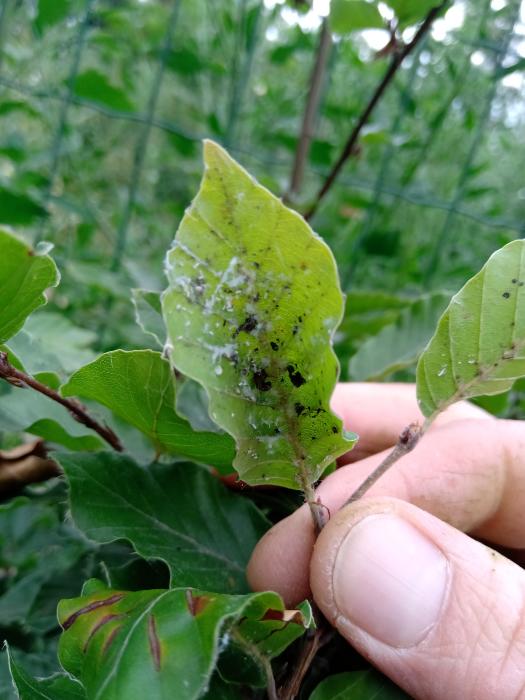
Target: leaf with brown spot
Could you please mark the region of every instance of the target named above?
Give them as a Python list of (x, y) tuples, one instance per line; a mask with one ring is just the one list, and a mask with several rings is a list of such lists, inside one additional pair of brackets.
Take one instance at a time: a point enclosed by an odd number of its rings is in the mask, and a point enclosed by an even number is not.
[(220, 650), (235, 655), (239, 639), (250, 640), (251, 655), (260, 659), (262, 654), (269, 658), (283, 650), (291, 641), (304, 632), (308, 621), (308, 614), (294, 615), (290, 621), (279, 595), (272, 592), (232, 595), (203, 592), (185, 588), (131, 592), (107, 590), (100, 582), (88, 582), (83, 597), (60, 602), (58, 612), (63, 631), (59, 646), (59, 656), (64, 669), (81, 681), (90, 700), (174, 700), (192, 700), (202, 696), (215, 668)]

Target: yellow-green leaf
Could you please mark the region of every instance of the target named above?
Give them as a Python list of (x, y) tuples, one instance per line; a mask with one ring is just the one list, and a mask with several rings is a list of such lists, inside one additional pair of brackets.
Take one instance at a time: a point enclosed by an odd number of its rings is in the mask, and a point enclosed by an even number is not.
[(237, 452), (234, 464), (242, 479), (252, 484), (269, 483), (300, 489), (298, 474), (313, 483), (336, 457), (350, 449), (353, 443), (342, 435), (342, 422), (330, 411), (329, 402), (339, 371), (331, 340), (343, 314), (343, 298), (339, 286), (335, 261), (328, 247), (299, 216), (258, 183), (218, 145), (208, 140), (205, 144), (205, 172), (198, 195), (183, 218), (167, 260), (168, 287), (163, 296), (163, 311), (168, 331), (172, 364), (185, 374), (201, 383), (208, 391), (211, 417), (236, 439)]

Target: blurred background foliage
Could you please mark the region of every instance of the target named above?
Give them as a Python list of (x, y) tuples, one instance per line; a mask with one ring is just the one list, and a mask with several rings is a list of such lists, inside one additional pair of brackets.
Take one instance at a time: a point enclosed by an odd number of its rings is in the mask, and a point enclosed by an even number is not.
[[(191, 0), (2, 0), (0, 7), (0, 219), (33, 242), (51, 241), (63, 278), (46, 313), (57, 309), (94, 336), (96, 350), (149, 344), (134, 322), (129, 287), (163, 288), (162, 261), (183, 212), (196, 191), (201, 172), (201, 139), (215, 138), (277, 195), (287, 195), (323, 19), (330, 9), (329, 0)], [(335, 253), (349, 304), (338, 342), (344, 379), (384, 376), (407, 364), (397, 357), (377, 358), (372, 368), (355, 361), (350, 372), (348, 359), (385, 327), (406, 340), (408, 327), (425, 341), (441, 308), (435, 295), (421, 302), (420, 295), (457, 289), (501, 245), (525, 233), (524, 131), (525, 7), (520, 0), (455, 0), (435, 22), (430, 33), (406, 61), (362, 134), (357, 155), (351, 159), (310, 222)], [(322, 78), (320, 99), (304, 179), (288, 199), (301, 212), (308, 208), (389, 62), (388, 7), (379, 2), (379, 13), (360, 23), (345, 16), (345, 0), (333, 0), (331, 27), (335, 32)], [(414, 356), (413, 342), (396, 353)], [(409, 40), (415, 28), (407, 25), (402, 38)]]

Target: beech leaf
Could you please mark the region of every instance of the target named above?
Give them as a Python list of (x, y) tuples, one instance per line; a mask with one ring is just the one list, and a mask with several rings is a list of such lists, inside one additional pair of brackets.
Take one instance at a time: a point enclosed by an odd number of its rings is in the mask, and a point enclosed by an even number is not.
[(277, 642), (275, 648), (280, 650), (304, 632), (307, 621), (299, 612), (288, 621), (281, 598), (274, 592), (254, 593), (241, 596), (226, 595), (185, 588), (131, 592), (113, 590), (89, 583), (86, 594), (79, 598), (61, 601), (58, 610), (59, 621), (64, 630), (59, 645), (59, 657), (64, 668), (84, 683), (89, 700), (173, 700), (193, 700), (200, 697), (206, 690), (220, 652), (224, 652), (237, 636), (239, 624), (250, 625), (253, 633), (252, 653), (263, 658), (268, 650), (259, 650), (258, 644), (269, 636), (277, 638), (284, 634), (286, 642), (281, 645)]
[(203, 468), (193, 464), (150, 465), (146, 471), (127, 456), (104, 452), (96, 454), (56, 454), (55, 458), (64, 470), (70, 487), (71, 513), (76, 526), (95, 542), (105, 543), (124, 538), (129, 540), (140, 555), (147, 559), (159, 559), (165, 561), (170, 569), (172, 585), (205, 587), (222, 592), (243, 592), (249, 590), (245, 576), (245, 568), (255, 545), (268, 527), (266, 519), (250, 501), (230, 492)]
[(515, 240), (494, 253), (483, 267), (453, 298), (440, 320), (435, 334), (419, 359), (417, 370), (417, 388), (419, 405), (424, 415), (430, 417), (445, 409), (449, 405), (459, 400), (482, 395), (498, 394), (510, 389), (515, 380), (525, 375), (525, 240)]
[(216, 423), (235, 438), (237, 449), (234, 465), (242, 479), (252, 484), (270, 483), (296, 489), (303, 488), (306, 481), (314, 482), (334, 459), (350, 449), (354, 441), (343, 436), (341, 421), (330, 410), (329, 401), (338, 376), (338, 363), (332, 348), (332, 339), (343, 313), (343, 297), (340, 290), (335, 262), (329, 249), (304, 220), (258, 183), (218, 145), (207, 140), (204, 145), (205, 172), (199, 192), (181, 223), (167, 261), (168, 287), (161, 302), (169, 336), (171, 361), (182, 373), (204, 385), (209, 397), (210, 414)]
[(0, 345), (20, 330), (29, 314), (40, 306), (46, 303), (45, 290), (58, 284), (59, 280), (59, 273), (52, 259), (46, 255), (37, 255), (28, 245), (5, 230), (0, 228)]
[(102, 355), (73, 374), (61, 390), (63, 396), (78, 396), (96, 401), (107, 407), (123, 420), (132, 425), (149, 437), (158, 453), (165, 452), (178, 455), (214, 466), (227, 473), (231, 473), (234, 450), (231, 438), (225, 434), (195, 431), (187, 420), (176, 413), (175, 394), (175, 378), (168, 362), (157, 352), (149, 350), (125, 351), (117, 350)]

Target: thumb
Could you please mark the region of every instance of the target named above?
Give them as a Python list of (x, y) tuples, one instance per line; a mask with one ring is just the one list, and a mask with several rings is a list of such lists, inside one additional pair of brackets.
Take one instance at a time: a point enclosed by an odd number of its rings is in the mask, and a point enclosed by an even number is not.
[(314, 598), (326, 617), (354, 647), (417, 700), (516, 700), (525, 696), (525, 571), (502, 556), (413, 505), (391, 498), (365, 499), (342, 510), (325, 527), (317, 540), (311, 564), (311, 586)]

